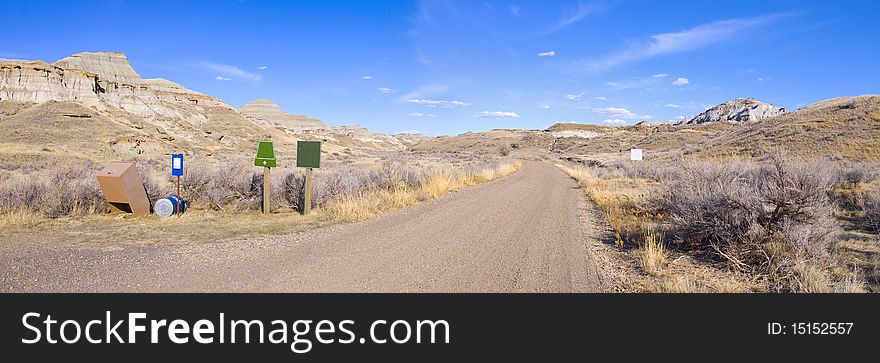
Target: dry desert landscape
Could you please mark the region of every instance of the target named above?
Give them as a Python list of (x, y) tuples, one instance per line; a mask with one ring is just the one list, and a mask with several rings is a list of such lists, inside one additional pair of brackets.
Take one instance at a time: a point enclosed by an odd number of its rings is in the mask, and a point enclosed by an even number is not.
[[(0, 290), (7, 292), (40, 291), (282, 291), (413, 292), (417, 291), (524, 292), (878, 292), (880, 284), (880, 95), (841, 97), (790, 110), (749, 98), (734, 99), (676, 123), (641, 122), (630, 127), (558, 123), (539, 130), (503, 129), (434, 137), (412, 133), (388, 135), (357, 126), (334, 126), (308, 116), (288, 113), (269, 99), (257, 99), (237, 109), (216, 98), (164, 79), (142, 79), (121, 52), (79, 53), (54, 62), (0, 59)], [(182, 193), (191, 206), (180, 218), (110, 214), (94, 173), (109, 161), (136, 162), (151, 202), (177, 192), (168, 164), (173, 152), (186, 155)], [(322, 166), (316, 171), (312, 213), (303, 216), (304, 173), (294, 166), (297, 140), (322, 140)], [(271, 214), (262, 215), (263, 171), (252, 165), (258, 142), (272, 140), (278, 163), (271, 176)], [(644, 149), (643, 161), (630, 161), (630, 149)]]

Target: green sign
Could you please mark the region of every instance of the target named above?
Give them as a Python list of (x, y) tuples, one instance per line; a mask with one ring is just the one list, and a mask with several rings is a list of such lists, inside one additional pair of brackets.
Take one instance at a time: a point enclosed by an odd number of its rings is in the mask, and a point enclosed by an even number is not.
[(297, 141), (297, 154), (296, 163), (297, 167), (312, 168), (320, 168), (321, 141)]
[(272, 141), (260, 141), (257, 153), (254, 164), (255, 166), (270, 167), (276, 167), (276, 162)]

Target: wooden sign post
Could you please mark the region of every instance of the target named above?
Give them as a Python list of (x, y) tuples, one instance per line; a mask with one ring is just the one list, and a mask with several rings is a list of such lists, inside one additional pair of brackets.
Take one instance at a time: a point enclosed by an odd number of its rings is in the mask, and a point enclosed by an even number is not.
[(260, 141), (254, 165), (264, 167), (263, 188), (263, 206), (262, 210), (264, 214), (268, 214), (270, 211), (271, 186), (270, 181), (270, 169), (276, 166), (276, 161), (274, 153), (273, 145), (271, 141)]
[(309, 214), (311, 207), (313, 184), (313, 168), (320, 168), (321, 141), (297, 141), (297, 167), (301, 167), (306, 168), (306, 174), (303, 209), (303, 214)]

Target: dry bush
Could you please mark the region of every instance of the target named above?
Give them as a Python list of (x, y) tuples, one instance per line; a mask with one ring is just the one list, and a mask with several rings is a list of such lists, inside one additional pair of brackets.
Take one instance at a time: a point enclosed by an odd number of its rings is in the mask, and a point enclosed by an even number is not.
[(6, 179), (0, 186), (0, 212), (9, 213), (13, 212), (23, 215), (28, 212), (53, 218), (65, 215), (71, 215), (92, 214), (103, 210), (106, 205), (94, 174), (98, 169), (92, 162), (71, 161), (63, 163), (57, 163), (51, 168), (44, 169), (37, 172), (17, 176)]
[(860, 184), (864, 184), (872, 182), (876, 180), (878, 176), (877, 170), (869, 164), (865, 163), (856, 163), (844, 169), (840, 172), (838, 182), (852, 187), (856, 187)]
[(864, 207), (864, 214), (861, 221), (862, 227), (866, 230), (873, 233), (880, 233), (880, 198), (876, 195), (871, 195), (865, 200)]
[(281, 193), (286, 205), (295, 210), (302, 211), (304, 207), (305, 173), (293, 172), (285, 176), (281, 185)]
[(232, 160), (213, 165), (207, 162), (193, 162), (190, 167), (184, 169), (184, 198), (188, 200), (191, 206), (200, 206), (220, 210), (238, 210), (259, 209), (262, 201), (262, 172), (255, 171), (253, 165), (245, 160)]
[(94, 173), (100, 169), (90, 162), (80, 162), (65, 165), (51, 170), (48, 177), (48, 183), (46, 187), (47, 194), (43, 195), (43, 205), (42, 210), (50, 217), (56, 217), (64, 215), (92, 214), (104, 210), (106, 204)]
[[(802, 274), (819, 270), (826, 274), (831, 243), (836, 235), (837, 223), (833, 216), (834, 208), (827, 194), (832, 186), (832, 172), (814, 163), (784, 161), (782, 157), (774, 156), (765, 165), (751, 166), (736, 162), (724, 164), (695, 163), (685, 166), (682, 178), (670, 184), (668, 190), (657, 202), (662, 206), (679, 244), (685, 248), (701, 250), (728, 262), (732, 267), (767, 277), (778, 291), (792, 289), (793, 281), (806, 278)], [(815, 290), (816, 286), (800, 282), (799, 286)], [(812, 276), (808, 281), (820, 283), (824, 280)], [(803, 264), (812, 264), (816, 269), (806, 269)]]

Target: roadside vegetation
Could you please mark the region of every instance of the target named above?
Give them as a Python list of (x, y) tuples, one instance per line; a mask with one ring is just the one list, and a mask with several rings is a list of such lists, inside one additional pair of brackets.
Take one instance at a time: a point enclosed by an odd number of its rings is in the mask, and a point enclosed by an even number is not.
[[(182, 194), (189, 203), (189, 208), (182, 218), (162, 218), (152, 215), (136, 219), (127, 215), (110, 215), (94, 174), (101, 167), (89, 161), (51, 161), (45, 168), (30, 170), (12, 169), (0, 170), (0, 226), (34, 229), (62, 229), (73, 224), (87, 224), (92, 229), (115, 229), (128, 230), (154, 242), (167, 237), (161, 230), (172, 225), (185, 231), (175, 231), (195, 240), (214, 240), (247, 235), (289, 233), (306, 227), (370, 219), (382, 213), (416, 204), (466, 187), (509, 175), (521, 167), (521, 161), (504, 158), (484, 158), (455, 163), (424, 163), (402, 159), (387, 161), (376, 167), (335, 167), (316, 170), (311, 215), (303, 216), (305, 176), (303, 171), (281, 168), (273, 169), (271, 177), (271, 204), (273, 215), (261, 216), (263, 177), (261, 168), (254, 167), (251, 160), (230, 160), (212, 163), (206, 160), (190, 160), (184, 170)], [(168, 176), (160, 178), (154, 176), (164, 174), (161, 160), (137, 163), (151, 202), (176, 193), (176, 180)]]
[(724, 162), (686, 161), (661, 165), (643, 164), (633, 171), (628, 164), (598, 165), (558, 165), (580, 184), (612, 231), (608, 243), (610, 251), (620, 263), (631, 266), (634, 273), (618, 276), (631, 291), (687, 292), (736, 291), (803, 292), (845, 292), (878, 291), (879, 252), (880, 201), (875, 167), (865, 164), (845, 165), (787, 158), (779, 154), (758, 162), (730, 160)]

